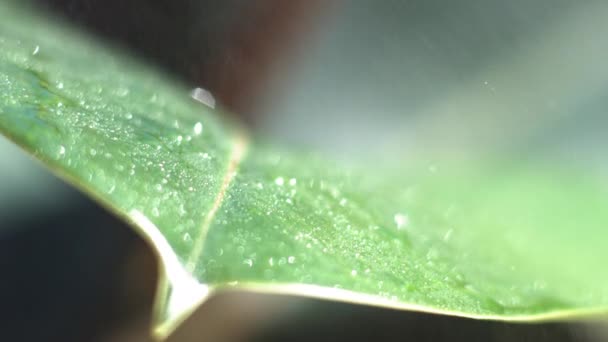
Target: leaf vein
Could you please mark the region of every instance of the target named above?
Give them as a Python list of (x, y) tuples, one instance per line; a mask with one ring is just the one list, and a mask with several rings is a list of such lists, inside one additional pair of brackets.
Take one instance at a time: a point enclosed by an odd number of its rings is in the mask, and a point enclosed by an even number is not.
[(235, 136), (229, 159), (228, 165), (218, 192), (215, 198), (211, 208), (205, 217), (199, 229), (193, 248), (186, 265), (186, 268), (191, 274), (194, 270), (197, 262), (202, 254), (206, 237), (215, 216), (222, 205), (227, 191), (245, 154), (248, 144), (248, 140), (245, 134), (240, 133)]

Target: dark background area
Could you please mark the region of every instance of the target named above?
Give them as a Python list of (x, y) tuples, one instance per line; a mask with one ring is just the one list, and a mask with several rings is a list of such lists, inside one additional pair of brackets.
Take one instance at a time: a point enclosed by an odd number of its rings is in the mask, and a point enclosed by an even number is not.
[[(0, 302), (2, 306), (0, 333), (8, 341), (144, 341), (154, 292), (156, 268), (151, 251), (130, 229), (81, 194), (54, 180), (49, 181), (57, 184), (64, 205), (50, 211), (32, 209), (31, 214), (20, 215), (18, 219), (3, 220), (2, 224), (19, 228), (0, 237)], [(182, 0), (170, 1), (135, 0), (36, 0), (35, 5), (64, 21), (78, 25), (95, 35), (124, 47), (143, 59), (162, 68), (192, 87), (199, 86), (210, 90), (222, 106), (254, 128), (259, 122), (259, 94), (271, 78), (275, 66), (289, 67), (289, 58), (304, 47), (300, 42), (315, 36), (311, 25), (325, 18), (328, 12), (339, 10), (338, 2), (317, 0), (209, 1)], [(600, 341), (593, 329), (581, 323), (541, 324), (512, 324), (471, 320), (315, 301), (309, 302), (252, 332), (251, 341), (313, 341), (322, 340), (367, 341), (371, 340), (392, 341)], [(423, 24), (427, 18), (411, 17)], [(192, 336), (183, 336), (184, 340), (198, 340)]]

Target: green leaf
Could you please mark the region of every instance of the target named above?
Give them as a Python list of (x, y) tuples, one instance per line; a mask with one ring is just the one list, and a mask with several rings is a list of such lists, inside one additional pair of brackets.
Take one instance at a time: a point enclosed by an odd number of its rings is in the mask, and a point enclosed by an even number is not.
[(604, 180), (588, 171), (549, 162), (496, 160), (441, 163), (436, 171), (423, 162), (407, 164), (392, 172), (375, 168), (340, 165), (300, 153), (284, 151), (253, 142), (233, 123), (223, 121), (213, 110), (191, 100), (185, 88), (127, 56), (42, 18), (5, 6), (0, 11), (0, 132), (48, 165), (57, 174), (130, 223), (156, 249), (162, 269), (155, 312), (155, 332), (165, 337), (194, 309), (214, 292), (234, 289), (298, 295), (477, 318), (526, 321), (563, 318), (608, 312), (608, 274), (605, 270), (608, 215), (608, 189)]

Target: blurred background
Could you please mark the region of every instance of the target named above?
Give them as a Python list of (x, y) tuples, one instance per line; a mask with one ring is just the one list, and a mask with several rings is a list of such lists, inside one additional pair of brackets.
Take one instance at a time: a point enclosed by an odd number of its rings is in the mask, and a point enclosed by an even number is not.
[[(606, 174), (608, 159), (603, 154), (608, 143), (607, 127), (608, 53), (608, 3), (601, 1), (574, 2), (563, 0), (512, 1), (344, 0), (260, 0), (254, 1), (232, 0), (30, 0), (37, 9), (123, 48), (181, 80), (191, 88), (201, 87), (210, 91), (221, 108), (239, 118), (259, 136), (286, 145), (313, 150), (341, 159), (364, 158), (377, 160), (396, 155), (400, 161), (427, 156), (463, 159), (497, 155), (507, 158), (556, 160)], [(0, 273), (1, 330), (12, 341), (146, 341), (157, 267), (150, 251), (130, 230), (80, 194), (60, 182), (6, 141), (0, 138)], [(214, 299), (174, 336), (175, 341), (387, 340), (582, 341), (601, 341), (607, 338), (603, 324), (579, 323), (519, 325), (466, 320), (299, 299), (263, 298), (243, 294), (234, 298)]]

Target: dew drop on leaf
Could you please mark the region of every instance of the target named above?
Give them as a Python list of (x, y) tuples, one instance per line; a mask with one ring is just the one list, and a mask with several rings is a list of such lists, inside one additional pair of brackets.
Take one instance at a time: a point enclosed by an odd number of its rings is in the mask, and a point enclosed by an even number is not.
[(191, 91), (191, 97), (195, 100), (211, 108), (215, 108), (216, 101), (212, 94), (208, 91), (202, 88), (197, 87)]
[(397, 227), (397, 229), (402, 230), (400, 229), (406, 228), (409, 223), (409, 218), (407, 215), (400, 213), (398, 213), (394, 215), (394, 221)]
[(449, 241), (451, 238), (453, 233), (453, 229), (451, 228), (444, 234), (443, 239), (444, 242), (449, 242)]
[(203, 130), (203, 126), (201, 122), (197, 122), (194, 126), (193, 130), (195, 135), (199, 135), (201, 134)]
[(120, 97), (124, 97), (128, 95), (130, 91), (128, 88), (124, 87), (119, 87), (116, 91), (116, 95), (118, 95)]

